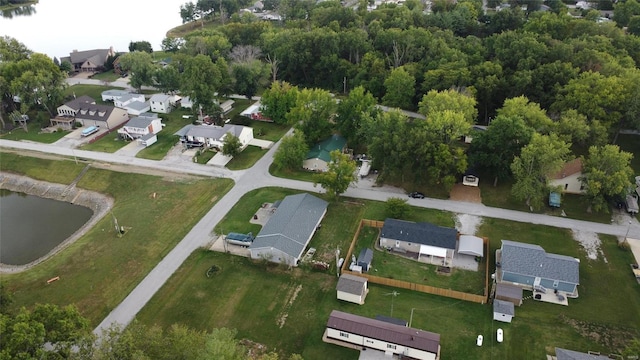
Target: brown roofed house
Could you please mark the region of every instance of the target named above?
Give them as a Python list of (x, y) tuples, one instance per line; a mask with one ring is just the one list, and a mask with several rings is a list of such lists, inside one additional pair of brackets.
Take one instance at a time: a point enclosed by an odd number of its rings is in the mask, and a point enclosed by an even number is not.
[(582, 194), (585, 192), (582, 184), (579, 178), (582, 176), (582, 168), (583, 166), (581, 158), (577, 158), (564, 164), (563, 168), (557, 173), (552, 175), (549, 180), (549, 186), (560, 186), (563, 193), (578, 194)]

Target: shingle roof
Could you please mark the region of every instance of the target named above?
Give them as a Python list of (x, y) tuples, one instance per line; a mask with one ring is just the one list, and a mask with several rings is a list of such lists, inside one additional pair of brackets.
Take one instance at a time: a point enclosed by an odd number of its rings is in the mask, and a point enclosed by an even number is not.
[(85, 95), (77, 98), (64, 104), (73, 109), (76, 113), (76, 118), (83, 119), (101, 121), (107, 121), (115, 108), (114, 106), (105, 105), (99, 104), (95, 104), (95, 101), (90, 97)]
[(333, 310), (327, 322), (327, 327), (330, 328), (375, 339), (416, 349), (427, 351), (431, 353), (437, 354), (440, 346), (440, 335), (438, 334), (399, 325)]
[(245, 127), (240, 125), (226, 124), (223, 127), (210, 125), (197, 125), (188, 127), (186, 126), (178, 132), (184, 133), (185, 134), (180, 136), (187, 136), (202, 137), (206, 138), (211, 139), (221, 140), (225, 134), (230, 133), (237, 137), (239, 137)]
[(515, 313), (514, 304), (511, 302), (499, 300), (495, 300), (494, 299), (493, 308), (494, 313), (498, 313), (513, 316)]
[(143, 128), (149, 127), (147, 126), (151, 125), (152, 121), (156, 119), (153, 118), (145, 117), (135, 117), (131, 119), (126, 123), (127, 128), (128, 127)]
[(381, 237), (401, 241), (433, 246), (450, 249), (455, 249), (457, 237), (457, 230), (453, 228), (443, 227), (428, 223), (419, 223), (387, 218), (384, 223), (381, 233)]
[(106, 90), (101, 93), (101, 95), (106, 96), (121, 96), (125, 95), (130, 94), (130, 92), (126, 90), (112, 89), (108, 90)]
[(579, 260), (568, 256), (546, 253), (544, 249), (537, 245), (523, 243), (506, 240), (502, 240), (502, 244), (501, 267), (503, 271), (519, 274), (533, 276), (547, 279), (563, 281), (568, 283), (579, 284)]
[(586, 353), (579, 352), (555, 347), (556, 355), (557, 360), (602, 360), (609, 359), (609, 357), (602, 355), (594, 355)]
[(335, 290), (347, 293), (357, 295), (362, 295), (363, 290), (364, 286), (368, 279), (349, 274), (342, 274), (339, 279)]
[(582, 162), (580, 158), (577, 158), (564, 164), (562, 169), (557, 173), (551, 176), (552, 179), (561, 179), (574, 174), (578, 173), (582, 171)]
[(77, 51), (71, 52), (69, 58), (72, 64), (78, 63), (82, 63), (90, 59), (94, 64), (99, 65), (103, 65), (109, 53), (110, 49), (92, 49), (94, 50)]
[(278, 207), (276, 211), (259, 233), (249, 249), (272, 247), (281, 251), (295, 258), (299, 258), (323, 216), (329, 203), (310, 194), (305, 193), (287, 196)]
[(77, 111), (81, 108), (79, 107), (89, 104), (95, 104), (95, 100), (87, 95), (83, 95), (65, 103), (65, 105)]
[(169, 95), (165, 94), (155, 94), (151, 96), (150, 101), (155, 102), (162, 102), (169, 101), (170, 97)]
[(357, 263), (359, 263), (363, 262), (367, 264), (371, 264), (373, 257), (373, 250), (369, 248), (363, 248), (359, 254), (357, 259)]
[(143, 102), (137, 101), (133, 101), (126, 106), (126, 108), (140, 111), (146, 108), (149, 108), (150, 106), (149, 102), (147, 101)]
[(496, 283), (496, 290), (495, 297), (503, 297), (522, 300), (523, 289), (517, 286), (507, 284), (503, 283)]
[(314, 145), (307, 154), (306, 159), (313, 159), (318, 158), (328, 162), (331, 160), (330, 156), (330, 152), (336, 150), (342, 150), (346, 144), (346, 139), (339, 135), (335, 134), (330, 137), (331, 138), (326, 139), (318, 144)]

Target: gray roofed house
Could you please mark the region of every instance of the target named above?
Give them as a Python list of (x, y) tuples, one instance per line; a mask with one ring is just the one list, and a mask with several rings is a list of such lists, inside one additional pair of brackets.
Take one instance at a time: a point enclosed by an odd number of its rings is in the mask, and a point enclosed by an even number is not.
[(512, 319), (515, 314), (515, 310), (513, 302), (498, 300), (494, 300), (493, 307), (493, 320), (510, 323)]
[(312, 236), (326, 213), (328, 202), (306, 193), (286, 196), (274, 213), (258, 234), (249, 249), (252, 259), (264, 259), (274, 262), (296, 266)]
[(240, 139), (241, 147), (245, 148), (253, 138), (253, 128), (242, 126), (242, 125), (226, 124), (223, 127), (211, 125), (187, 125), (174, 134), (180, 136), (180, 139), (183, 144), (188, 147), (193, 146), (203, 146), (206, 148), (217, 148), (222, 149), (224, 144), (224, 140), (227, 134), (231, 134)]
[(109, 56), (115, 56), (115, 52), (112, 46), (108, 49), (97, 49), (81, 51), (74, 50), (74, 51), (70, 53), (69, 57), (61, 57), (60, 62), (69, 61), (73, 66), (75, 71), (92, 72), (99, 70), (104, 64)]
[(607, 356), (596, 354), (591, 354), (574, 351), (555, 347), (556, 357), (557, 360), (600, 360), (611, 359)]
[(440, 358), (440, 338), (439, 334), (408, 327), (387, 322), (333, 310), (329, 317), (323, 338), (325, 342), (351, 347), (355, 345), (364, 348), (372, 348), (399, 355), (403, 355), (413, 359), (436, 360)]
[(129, 120), (129, 117), (126, 111), (109, 105), (96, 104), (94, 99), (85, 95), (74, 99), (62, 105), (57, 108), (58, 117), (51, 119), (52, 127), (71, 120), (80, 123), (84, 126), (99, 126), (109, 129), (116, 128)]
[[(380, 246), (392, 250), (400, 252), (408, 252), (417, 253), (419, 260), (446, 266), (451, 266), (458, 236), (457, 230), (453, 228), (444, 227), (428, 223), (419, 223), (388, 218), (385, 221), (380, 234)], [(424, 259), (421, 255), (427, 255)]]
[(106, 90), (101, 93), (102, 101), (111, 101), (115, 100), (115, 98), (125, 95), (130, 94), (130, 91), (126, 90), (114, 89), (109, 89), (111, 90)]
[(578, 297), (577, 287), (579, 283), (579, 259), (568, 256), (546, 253), (544, 249), (538, 245), (502, 240), (502, 247), (497, 252), (496, 264), (497, 268), (496, 282), (505, 282), (520, 286), (527, 290), (536, 290), (545, 294), (547, 290), (564, 293), (567, 297)]
[(338, 299), (362, 305), (368, 292), (368, 288), (367, 286), (368, 280), (365, 278), (349, 274), (342, 274), (339, 279), (336, 287)]

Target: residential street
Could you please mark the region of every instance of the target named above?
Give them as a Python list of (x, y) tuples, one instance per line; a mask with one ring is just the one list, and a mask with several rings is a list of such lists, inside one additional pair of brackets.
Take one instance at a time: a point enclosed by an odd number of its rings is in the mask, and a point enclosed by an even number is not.
[[(193, 251), (214, 238), (210, 232), (243, 195), (254, 189), (273, 186), (289, 188), (312, 192), (322, 192), (321, 188), (307, 182), (278, 178), (271, 175), (268, 170), (280, 142), (276, 143), (253, 167), (247, 170), (236, 171), (188, 162), (175, 158), (170, 160), (156, 161), (141, 159), (121, 154), (112, 154), (65, 148), (53, 145), (29, 142), (19, 142), (0, 139), (0, 147), (32, 151), (137, 167), (149, 168), (165, 172), (177, 172), (212, 177), (229, 178), (235, 180), (235, 185), (192, 229), (177, 245), (102, 322), (93, 332), (99, 334), (114, 322), (124, 325), (128, 324)], [(510, 220), (613, 235), (621, 237), (627, 235), (633, 238), (640, 238), (640, 226), (637, 221), (625, 225), (595, 223), (559, 217), (488, 207), (482, 204), (425, 198), (427, 199), (409, 199), (410, 205), (473, 215)], [(384, 201), (391, 197), (407, 197), (403, 190), (390, 187), (372, 187), (372, 182), (365, 179), (347, 191), (344, 196), (373, 200)]]

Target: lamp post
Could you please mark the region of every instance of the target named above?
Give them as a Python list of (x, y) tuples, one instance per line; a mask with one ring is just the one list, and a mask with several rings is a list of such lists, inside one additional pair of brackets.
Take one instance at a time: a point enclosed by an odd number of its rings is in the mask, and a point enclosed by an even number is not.
[(624, 238), (623, 241), (626, 241), (629, 233), (631, 224), (632, 224), (632, 220), (629, 220), (627, 230)]

